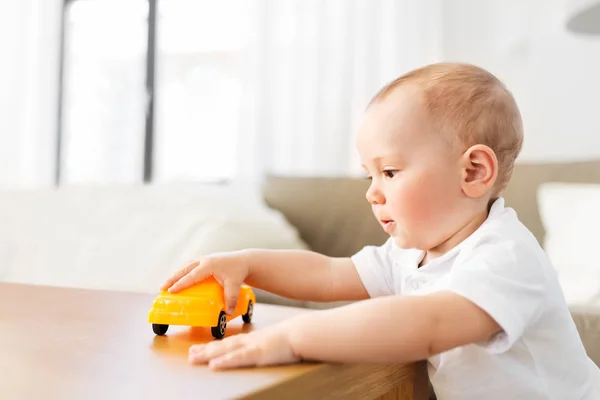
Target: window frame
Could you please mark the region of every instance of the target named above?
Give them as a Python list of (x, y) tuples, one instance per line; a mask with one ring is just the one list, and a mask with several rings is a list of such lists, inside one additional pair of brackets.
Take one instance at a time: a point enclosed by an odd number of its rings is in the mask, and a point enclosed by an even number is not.
[[(146, 99), (145, 110), (144, 146), (142, 171), (143, 183), (152, 182), (155, 136), (155, 107), (156, 91), (155, 80), (156, 76), (157, 18), (157, 12), (158, 0), (147, 0), (148, 4), (147, 35), (146, 49), (145, 84)], [(63, 128), (62, 120), (64, 96), (64, 79), (66, 35), (66, 20), (68, 7), (77, 0), (63, 0), (61, 17), (60, 34), (58, 92), (58, 114), (56, 131), (55, 178), (55, 185), (59, 187), (61, 183)]]

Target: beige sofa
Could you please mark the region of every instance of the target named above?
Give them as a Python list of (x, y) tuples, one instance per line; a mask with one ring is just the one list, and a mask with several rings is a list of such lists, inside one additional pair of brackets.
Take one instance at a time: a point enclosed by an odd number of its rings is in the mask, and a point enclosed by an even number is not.
[[(299, 230), (301, 238), (315, 251), (332, 256), (349, 256), (367, 244), (382, 244), (386, 238), (385, 234), (372, 216), (370, 207), (363, 197), (369, 182), (361, 179), (335, 178), (293, 178), (272, 176), (267, 179), (263, 188), (264, 197), (270, 207), (281, 211), (294, 226)], [(575, 163), (557, 164), (517, 165), (510, 185), (504, 195), (507, 205), (515, 209), (521, 218), (542, 244), (545, 234), (538, 210), (536, 195), (537, 190), (542, 183), (555, 181), (562, 182), (581, 182), (600, 183), (600, 161)], [(589, 356), (600, 366), (600, 307), (578, 306), (570, 308)], [(338, 305), (293, 301), (259, 291), (259, 298), (263, 301), (307, 307), (320, 308)]]

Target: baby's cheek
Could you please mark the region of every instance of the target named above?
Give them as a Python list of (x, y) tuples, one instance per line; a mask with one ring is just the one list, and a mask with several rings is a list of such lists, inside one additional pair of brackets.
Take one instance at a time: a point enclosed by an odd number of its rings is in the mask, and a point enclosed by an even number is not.
[(398, 216), (403, 220), (405, 226), (410, 229), (415, 229), (423, 225), (427, 225), (430, 219), (435, 200), (429, 192), (429, 190), (422, 186), (417, 181), (412, 184), (404, 188), (397, 200), (395, 207), (397, 211), (402, 215)]
[(413, 201), (412, 207), (411, 218), (415, 227), (419, 227), (421, 230), (425, 229), (429, 229), (434, 222), (436, 218), (436, 199), (430, 197), (426, 197)]
[(440, 214), (446, 207), (447, 196), (445, 195), (439, 181), (428, 179), (423, 179), (419, 181), (415, 181), (411, 188), (409, 198), (405, 200), (408, 207), (407, 213), (415, 226), (417, 226), (421, 229), (430, 229), (434, 226), (439, 223)]

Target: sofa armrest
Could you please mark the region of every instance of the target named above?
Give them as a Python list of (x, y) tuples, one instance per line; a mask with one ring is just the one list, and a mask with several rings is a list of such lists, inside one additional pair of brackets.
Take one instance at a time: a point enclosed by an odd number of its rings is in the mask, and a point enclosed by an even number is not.
[(571, 306), (570, 310), (588, 355), (599, 367), (600, 365), (600, 306)]

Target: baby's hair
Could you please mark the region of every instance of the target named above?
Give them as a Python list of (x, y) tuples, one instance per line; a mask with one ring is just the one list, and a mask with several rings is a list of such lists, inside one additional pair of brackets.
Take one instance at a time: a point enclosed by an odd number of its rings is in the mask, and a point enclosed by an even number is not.
[(498, 197), (505, 188), (511, 177), (515, 161), (521, 150), (523, 139), (523, 129), (521, 116), (514, 97), (499, 79), (484, 69), (470, 64), (456, 63), (436, 63), (414, 70), (394, 80), (381, 89), (371, 101), (370, 105), (384, 100), (394, 89), (406, 83), (417, 84), (422, 90), (426, 110), (432, 118), (436, 130), (454, 146), (459, 145), (463, 151), (476, 144), (486, 145), (494, 151), (498, 160), (499, 170), (492, 197)]

